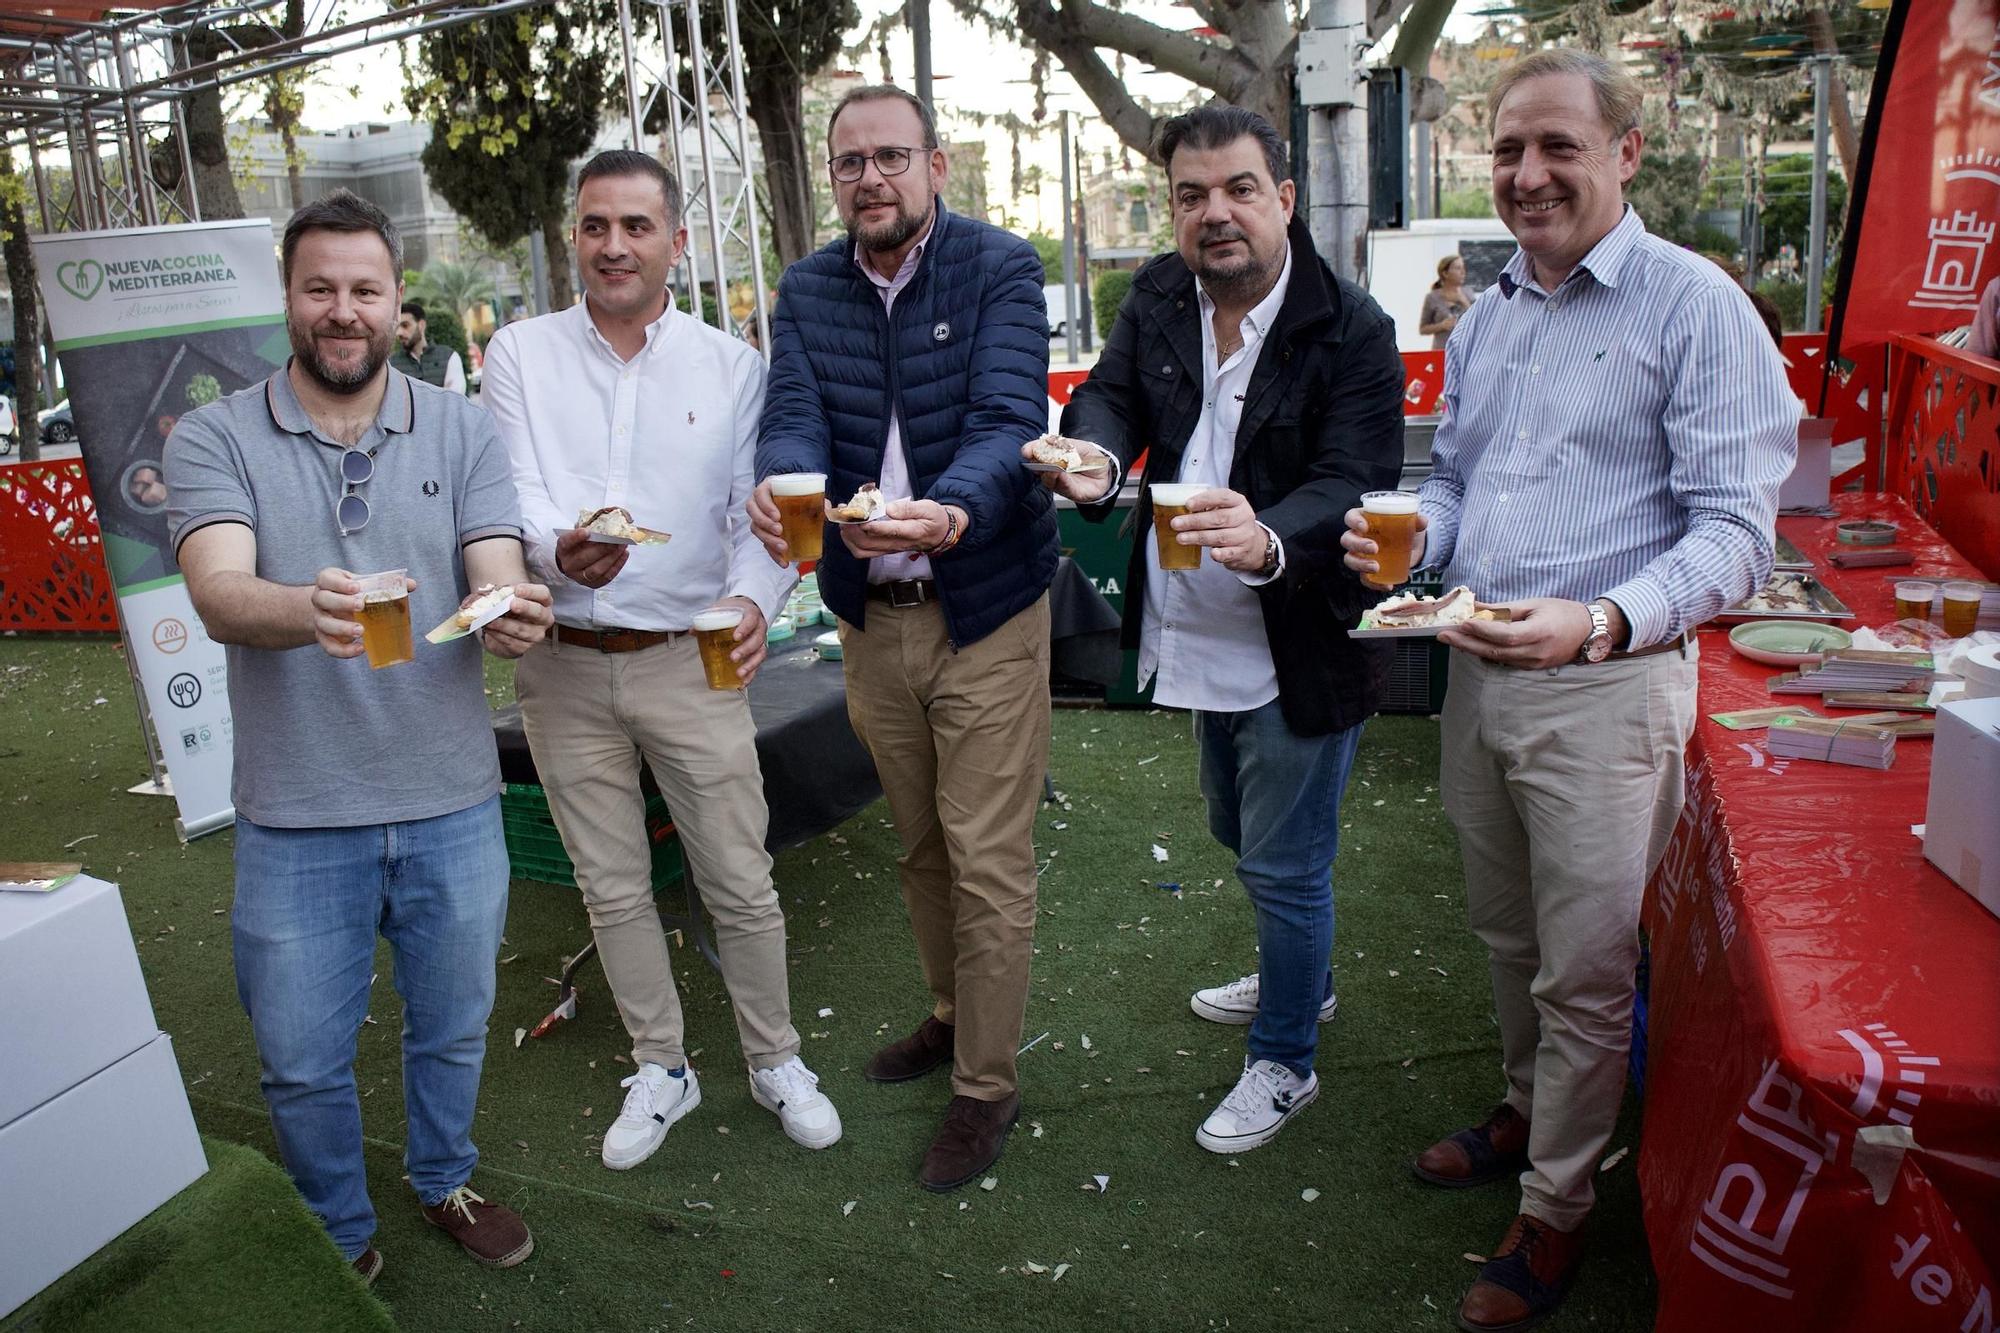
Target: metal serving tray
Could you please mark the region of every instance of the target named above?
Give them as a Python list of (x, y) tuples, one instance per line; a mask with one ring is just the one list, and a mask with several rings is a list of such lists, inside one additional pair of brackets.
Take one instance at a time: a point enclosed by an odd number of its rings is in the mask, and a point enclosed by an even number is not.
[(1812, 572), (1815, 567), (1812, 561), (1803, 554), (1789, 539), (1782, 535), (1776, 535), (1774, 544), (1775, 558), (1774, 570), (1789, 572)]
[(1810, 574), (1781, 571), (1773, 574), (1772, 582), (1782, 579), (1798, 580), (1810, 607), (1793, 610), (1763, 610), (1745, 609), (1741, 604), (1724, 609), (1714, 618), (1718, 622), (1725, 623), (1762, 620), (1803, 620), (1824, 621), (1854, 619), (1856, 615), (1840, 599)]

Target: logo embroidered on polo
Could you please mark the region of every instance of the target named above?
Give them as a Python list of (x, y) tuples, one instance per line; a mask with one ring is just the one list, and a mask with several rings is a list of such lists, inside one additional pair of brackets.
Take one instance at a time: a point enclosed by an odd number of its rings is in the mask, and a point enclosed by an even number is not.
[(696, 415), (694, 411), (690, 410), (687, 415), (687, 424), (693, 426), (696, 421)]
[(427, 480), (421, 485), (422, 493), (427, 497), (437, 497), (440, 493), (440, 487), (438, 482), (434, 480)]
[(942, 343), (948, 341), (951, 335), (950, 323), (941, 321), (933, 326), (932, 335), (935, 342)]

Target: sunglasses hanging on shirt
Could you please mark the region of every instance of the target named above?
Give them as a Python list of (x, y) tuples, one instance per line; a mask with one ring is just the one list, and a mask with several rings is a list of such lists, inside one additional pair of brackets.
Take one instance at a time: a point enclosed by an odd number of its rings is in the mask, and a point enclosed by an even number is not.
[(365, 527), (370, 517), (370, 507), (366, 498), (357, 489), (372, 478), (374, 470), (373, 454), (349, 447), (341, 454), (340, 469), (343, 491), (336, 504), (336, 521), (341, 537), (354, 534)]

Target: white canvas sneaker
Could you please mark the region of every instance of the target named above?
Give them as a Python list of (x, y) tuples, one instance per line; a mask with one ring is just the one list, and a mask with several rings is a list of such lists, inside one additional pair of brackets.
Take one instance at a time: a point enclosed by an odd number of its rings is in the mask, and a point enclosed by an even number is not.
[(1274, 1061), (1258, 1061), (1247, 1066), (1239, 1082), (1196, 1131), (1198, 1145), (1217, 1154), (1242, 1153), (1259, 1147), (1274, 1139), (1292, 1115), (1316, 1099), (1319, 1085), (1316, 1074), (1301, 1079), (1286, 1067)]
[(828, 1147), (840, 1139), (842, 1128), (837, 1110), (828, 1098), (817, 1089), (818, 1077), (795, 1055), (786, 1064), (770, 1069), (753, 1071), (749, 1078), (753, 1098), (759, 1105), (776, 1114), (786, 1135), (804, 1147), (815, 1149)]
[[(1226, 985), (1199, 990), (1191, 997), (1190, 1008), (1199, 1016), (1213, 1022), (1232, 1025), (1247, 1025), (1253, 1022), (1259, 1010), (1260, 974), (1250, 974)], [(1329, 994), (1320, 1006), (1318, 1021), (1322, 1023), (1332, 1020), (1337, 1010), (1337, 996)]]
[(601, 1158), (606, 1168), (624, 1171), (641, 1164), (659, 1148), (670, 1126), (696, 1108), (701, 1100), (699, 1083), (692, 1066), (685, 1067), (681, 1077), (673, 1077), (665, 1067), (651, 1062), (641, 1065), (639, 1072), (623, 1080), (621, 1086), (629, 1089), (619, 1115), (604, 1135)]

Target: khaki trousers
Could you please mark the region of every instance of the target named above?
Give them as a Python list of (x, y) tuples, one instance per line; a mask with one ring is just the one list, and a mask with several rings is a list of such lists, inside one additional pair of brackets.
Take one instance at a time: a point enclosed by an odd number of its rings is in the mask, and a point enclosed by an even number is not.
[(1592, 1207), (1595, 1168), (1614, 1126), (1625, 1079), (1642, 890), (1666, 848), (1684, 799), (1684, 752), (1694, 724), (1698, 650), (1691, 646), (1649, 657), (1522, 671), (1454, 651), (1442, 724), (1442, 796), (1461, 841), (1470, 923), (1488, 949), (1510, 1105), (1532, 1121), (1521, 1209), (1560, 1229), (1574, 1230)]
[(1002, 1100), (1018, 1088), (1017, 1061), (1029, 984), (1037, 897), (1033, 826), (1047, 769), (1051, 724), (1048, 596), (1044, 596), (982, 640), (953, 652), (941, 610), (935, 603), (902, 609), (871, 601), (865, 630), (841, 622), (849, 718), (872, 755), (904, 849), (898, 863), (901, 887), (937, 1020), (956, 1026), (953, 1093), (986, 1101)]
[(784, 918), (771, 881), (771, 859), (764, 847), (768, 818), (749, 705), (743, 692), (709, 690), (692, 635), (631, 653), (612, 654), (549, 640), (520, 659), (516, 677), (525, 730), (560, 835), (573, 862), (606, 974), (633, 1046), (632, 1059), (673, 1068), (685, 1063), (683, 1015), (651, 883), (651, 857), (639, 784), (641, 759), (649, 766), (679, 830), (688, 864), (713, 920), (721, 970), (734, 1007), (742, 1050), (751, 1069), (776, 1067), (796, 1055), (801, 1043), (790, 1019)]

